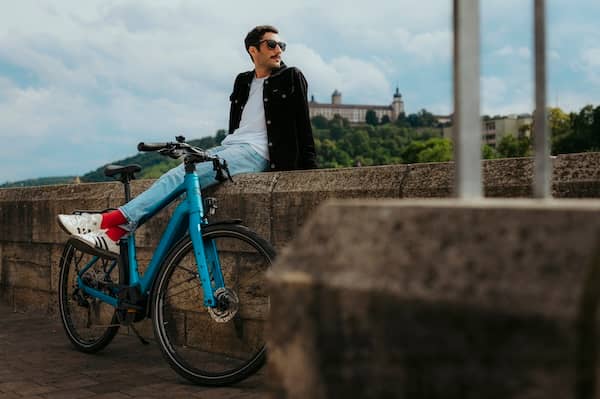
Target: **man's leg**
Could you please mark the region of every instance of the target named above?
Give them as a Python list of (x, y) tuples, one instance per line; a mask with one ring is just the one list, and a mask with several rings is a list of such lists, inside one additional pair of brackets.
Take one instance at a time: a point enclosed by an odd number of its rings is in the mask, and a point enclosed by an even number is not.
[[(128, 203), (119, 208), (134, 229), (142, 217), (147, 214), (152, 207), (161, 199), (171, 192), (183, 182), (185, 174), (184, 165), (181, 164), (161, 176), (150, 188), (134, 198)], [(249, 145), (244, 144), (240, 145), (220, 146), (207, 150), (211, 155), (215, 155), (227, 161), (231, 176), (243, 173), (255, 173), (267, 170), (268, 162), (254, 151)], [(202, 189), (212, 186), (219, 182), (215, 179), (215, 173), (211, 162), (204, 162), (196, 165), (196, 173), (199, 178), (199, 184)]]
[[(146, 215), (155, 204), (175, 189), (183, 182), (185, 173), (183, 164), (172, 169), (163, 175), (148, 189), (117, 210), (129, 222), (128, 229), (133, 231), (142, 217)], [(254, 173), (267, 170), (268, 161), (260, 156), (248, 145), (236, 145), (216, 147), (208, 151), (211, 155), (216, 155), (227, 161), (231, 175), (236, 175), (242, 173)], [(108, 215), (104, 213), (102, 221), (102, 229), (83, 234), (75, 234), (74, 238), (107, 252), (115, 252), (119, 250), (116, 243), (126, 231), (115, 226), (108, 226)], [(196, 172), (199, 178), (201, 188), (206, 188), (217, 183), (211, 161), (198, 164)], [(122, 222), (123, 218), (118, 217), (113, 212), (110, 216), (111, 220)], [(107, 236), (107, 232), (112, 233)]]

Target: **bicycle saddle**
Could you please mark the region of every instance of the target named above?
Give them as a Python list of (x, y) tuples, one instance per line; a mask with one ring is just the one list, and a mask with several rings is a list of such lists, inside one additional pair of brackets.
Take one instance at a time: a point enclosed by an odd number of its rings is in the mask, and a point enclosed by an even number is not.
[(112, 177), (118, 174), (125, 174), (129, 175), (133, 177), (133, 174), (141, 171), (141, 166), (137, 164), (132, 164), (130, 165), (124, 165), (126, 166), (118, 165), (107, 165), (104, 169), (104, 174), (108, 177)]

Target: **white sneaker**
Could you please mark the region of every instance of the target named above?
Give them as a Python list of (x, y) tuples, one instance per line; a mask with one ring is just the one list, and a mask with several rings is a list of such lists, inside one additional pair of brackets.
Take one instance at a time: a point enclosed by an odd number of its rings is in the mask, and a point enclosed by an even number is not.
[(98, 213), (96, 214), (84, 213), (80, 214), (66, 215), (62, 214), (57, 216), (57, 220), (60, 227), (66, 232), (71, 235), (80, 234), (84, 234), (100, 230), (102, 219), (102, 215)]
[(120, 252), (120, 248), (117, 242), (114, 241), (106, 235), (106, 230), (100, 230), (98, 231), (94, 231), (84, 234), (74, 234), (70, 241), (73, 246), (85, 252), (91, 253), (96, 255), (108, 257), (117, 257)]

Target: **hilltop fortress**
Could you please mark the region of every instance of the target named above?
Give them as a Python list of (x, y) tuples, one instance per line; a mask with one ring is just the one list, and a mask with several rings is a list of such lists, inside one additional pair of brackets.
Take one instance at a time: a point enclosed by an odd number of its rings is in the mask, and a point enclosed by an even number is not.
[(391, 105), (368, 105), (342, 104), (342, 94), (336, 89), (332, 94), (332, 99), (330, 104), (326, 103), (319, 103), (314, 100), (314, 95), (309, 103), (309, 113), (311, 118), (320, 115), (330, 120), (337, 114), (353, 123), (364, 123), (366, 118), (367, 111), (371, 110), (375, 111), (378, 119), (381, 120), (383, 116), (387, 116), (391, 121), (395, 121), (400, 114), (404, 112), (404, 103), (398, 88), (395, 91)]

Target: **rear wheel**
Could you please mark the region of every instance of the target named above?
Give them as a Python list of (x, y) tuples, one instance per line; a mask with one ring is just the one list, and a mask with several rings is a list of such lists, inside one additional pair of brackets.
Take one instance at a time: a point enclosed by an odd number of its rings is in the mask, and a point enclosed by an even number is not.
[(82, 279), (86, 285), (99, 290), (110, 295), (115, 295), (117, 288), (117, 284), (125, 284), (125, 276), (117, 260), (101, 258), (82, 252), (67, 242), (63, 251), (60, 263), (60, 268), (58, 294), (59, 311), (61, 316), (61, 320), (68, 338), (77, 349), (83, 352), (92, 353), (99, 351), (110, 343), (118, 331), (119, 324), (114, 307), (88, 295), (80, 288), (77, 276), (81, 274)]
[(242, 380), (259, 369), (265, 362), (265, 327), (269, 310), (269, 299), (264, 277), (275, 256), (275, 251), (269, 243), (247, 228), (239, 225), (222, 224), (204, 227), (202, 235), (204, 243), (215, 243), (222, 271), (225, 287), (217, 291), (221, 306), (217, 308), (206, 308), (203, 304), (203, 292), (194, 256), (194, 249), (190, 237), (183, 238), (171, 251), (158, 276), (152, 301), (153, 323), (156, 338), (167, 361), (180, 375), (193, 382), (205, 385), (226, 385)]

